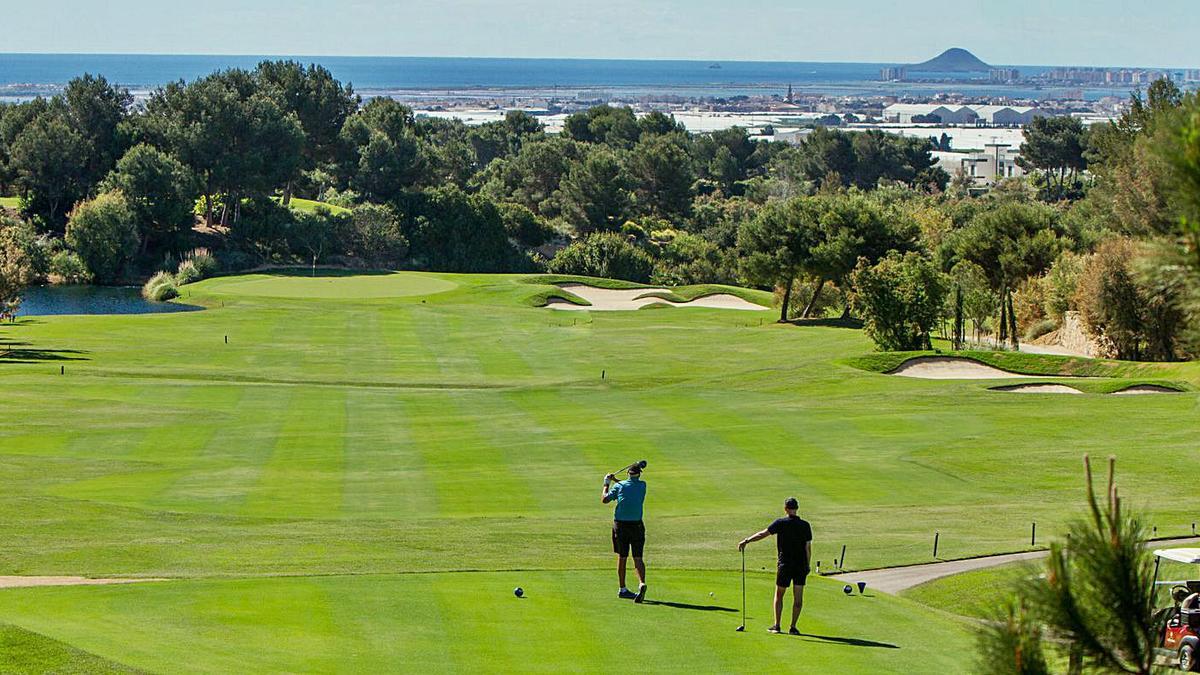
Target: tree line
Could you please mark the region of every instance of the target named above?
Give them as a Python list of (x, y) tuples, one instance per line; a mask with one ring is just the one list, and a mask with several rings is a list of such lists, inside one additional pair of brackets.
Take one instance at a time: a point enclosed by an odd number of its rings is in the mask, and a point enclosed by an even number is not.
[(319, 264), (474, 272), (550, 272), (609, 276), (657, 284), (726, 283), (777, 289), (781, 320), (829, 315), (860, 319), (883, 349), (927, 348), (938, 331), (960, 345), (973, 339), (1013, 344), (1057, 327), (1074, 311), (1123, 358), (1171, 359), (1194, 354), (1196, 221), (1193, 138), (1185, 135), (1197, 102), (1163, 81), (1133, 99), (1128, 113), (1115, 123), (1085, 129), (1075, 120), (1039, 120), (1026, 129), (1021, 158), (1032, 175), (1005, 181), (981, 197), (966, 178), (937, 169), (931, 140), (818, 127), (798, 145), (756, 141), (742, 128), (690, 134), (672, 116), (603, 105), (568, 116), (562, 133), (550, 134), (536, 117), (517, 111), (480, 126), (421, 116), (388, 97), (365, 101), (321, 66), (267, 60), (253, 70), (227, 70), (161, 87), (141, 103), (100, 76), (85, 75), (70, 82), (60, 96), (0, 107), (0, 194), (19, 197), (19, 212), (0, 218), (0, 294), (11, 304), (23, 285), (42, 281), (107, 283), (143, 279), (189, 260), (204, 269), (234, 271), (262, 265)]

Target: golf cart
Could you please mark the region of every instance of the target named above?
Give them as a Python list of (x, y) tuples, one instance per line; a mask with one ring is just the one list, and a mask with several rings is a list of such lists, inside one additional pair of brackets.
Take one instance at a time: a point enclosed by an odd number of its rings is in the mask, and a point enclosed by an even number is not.
[(1196, 565), (1200, 565), (1200, 548), (1178, 548), (1153, 551), (1156, 558), (1154, 580), (1155, 589), (1162, 585), (1170, 588), (1172, 605), (1157, 612), (1156, 617), (1162, 626), (1157, 651), (1160, 656), (1183, 671), (1200, 673), (1200, 665), (1197, 661), (1200, 656), (1200, 580), (1159, 581), (1160, 567), (1164, 561)]

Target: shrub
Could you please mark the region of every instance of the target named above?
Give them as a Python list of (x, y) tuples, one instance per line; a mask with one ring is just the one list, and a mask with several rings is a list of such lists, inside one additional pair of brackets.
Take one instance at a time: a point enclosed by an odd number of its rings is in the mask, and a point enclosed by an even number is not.
[(905, 351), (931, 348), (930, 333), (942, 316), (949, 282), (933, 262), (917, 253), (900, 254), (893, 252), (872, 267), (865, 259), (861, 259), (852, 276), (853, 286), (856, 290), (853, 302), (855, 308), (863, 318), (865, 331), (880, 350)]
[(1019, 328), (1026, 330), (1047, 317), (1044, 311), (1045, 303), (1045, 286), (1042, 278), (1028, 278), (1019, 283), (1013, 295), (1013, 308)]
[(556, 274), (589, 276), (641, 282), (648, 282), (653, 268), (653, 260), (643, 251), (629, 242), (624, 236), (614, 233), (594, 233), (585, 239), (575, 242), (558, 252), (547, 266), (547, 271)]
[(364, 204), (354, 209), (351, 220), (352, 239), (351, 254), (371, 264), (397, 263), (408, 254), (409, 242), (401, 231), (399, 223), (391, 208), (375, 204)]
[(1083, 320), (1093, 334), (1101, 335), (1109, 341), (1116, 350), (1119, 358), (1135, 360), (1173, 360), (1177, 353), (1177, 340), (1184, 327), (1185, 317), (1179, 309), (1179, 289), (1170, 285), (1163, 285), (1140, 274), (1136, 268), (1137, 259), (1147, 251), (1131, 239), (1110, 239), (1101, 244), (1084, 265), (1078, 283), (1076, 299)]
[(50, 274), (54, 283), (71, 284), (86, 284), (92, 280), (92, 276), (81, 258), (73, 251), (63, 249), (55, 253), (50, 262)]
[(66, 242), (77, 253), (98, 282), (105, 283), (115, 281), (137, 251), (139, 243), (135, 216), (122, 193), (109, 192), (101, 194), (92, 200), (80, 203), (70, 214), (66, 230)]
[(501, 203), (496, 205), (508, 237), (524, 247), (538, 247), (550, 241), (557, 233), (546, 221), (539, 217), (526, 207), (518, 204)]
[(175, 277), (176, 284), (180, 286), (196, 282), (203, 278), (196, 266), (191, 260), (184, 260), (179, 265)]
[(200, 275), (200, 279), (209, 278), (217, 274), (220, 270), (220, 264), (216, 258), (205, 248), (197, 248), (186, 255), (185, 261), (191, 262)]
[(1059, 325), (1054, 319), (1048, 318), (1032, 323), (1026, 331), (1024, 339), (1027, 341), (1033, 341), (1058, 329)]
[(142, 295), (148, 300), (159, 302), (166, 301), (179, 296), (175, 277), (167, 272), (160, 272), (151, 277), (142, 288)]

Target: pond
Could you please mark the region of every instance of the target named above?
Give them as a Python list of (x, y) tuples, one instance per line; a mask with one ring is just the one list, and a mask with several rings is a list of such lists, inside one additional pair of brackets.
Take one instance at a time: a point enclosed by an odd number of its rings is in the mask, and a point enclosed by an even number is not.
[(22, 294), (22, 302), (17, 316), (75, 315), (110, 315), (171, 313), (201, 310), (203, 307), (167, 302), (151, 302), (142, 297), (138, 287), (68, 286), (44, 286), (27, 288)]

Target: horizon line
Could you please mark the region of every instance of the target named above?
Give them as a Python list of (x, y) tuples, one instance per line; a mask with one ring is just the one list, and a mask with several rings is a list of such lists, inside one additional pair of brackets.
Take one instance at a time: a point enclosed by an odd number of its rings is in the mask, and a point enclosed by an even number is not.
[[(309, 60), (332, 58), (349, 59), (417, 59), (539, 61), (596, 61), (696, 63), (801, 64), (865, 65), (899, 67), (914, 67), (922, 63), (832, 60), (828, 61), (806, 60), (738, 59), (662, 57), (595, 57), (573, 56), (489, 56), (467, 55), (353, 54), (247, 53), (195, 52), (191, 53), (139, 52), (0, 52), (0, 57), (11, 56), (110, 56), (241, 58)], [(1179, 65), (1173, 66), (1055, 64), (1005, 64), (988, 64), (989, 68), (1077, 68), (1100, 69), (1190, 70), (1200, 67)]]

